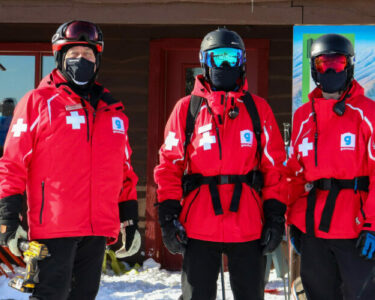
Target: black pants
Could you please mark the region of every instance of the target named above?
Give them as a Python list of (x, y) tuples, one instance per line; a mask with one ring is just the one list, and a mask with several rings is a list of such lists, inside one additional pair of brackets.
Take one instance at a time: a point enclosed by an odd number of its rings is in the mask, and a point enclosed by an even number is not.
[(308, 300), (375, 300), (375, 271), (375, 261), (370, 261), (360, 257), (358, 249), (355, 247), (356, 239), (324, 239), (303, 235), (301, 242), (301, 278)]
[(46, 244), (51, 255), (43, 260), (38, 262), (39, 271), (39, 281), (34, 290), (30, 299), (34, 300), (38, 299), (43, 300), (88, 300), (95, 299), (99, 288), (102, 264), (104, 255), (106, 239), (105, 237), (99, 237), (89, 236), (87, 237), (78, 237), (37, 240), (41, 243)]
[(222, 253), (226, 254), (228, 258), (228, 266), (230, 277), (230, 282), (233, 293), (236, 300), (264, 300), (265, 256), (262, 255), (259, 240), (242, 243), (220, 243), (203, 241), (190, 239), (188, 243), (183, 262), (182, 282), (183, 300), (212, 300), (216, 299), (217, 280), (220, 268)]

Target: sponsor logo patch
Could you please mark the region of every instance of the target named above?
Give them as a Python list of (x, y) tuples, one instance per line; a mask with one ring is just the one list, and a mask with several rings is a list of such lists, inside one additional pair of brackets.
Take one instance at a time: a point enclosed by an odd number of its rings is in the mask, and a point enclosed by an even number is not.
[(253, 132), (249, 130), (242, 130), (241, 132), (240, 130), (241, 146), (242, 147), (251, 147), (253, 144)]
[(124, 122), (121, 118), (117, 117), (112, 117), (112, 125), (113, 131), (114, 133), (118, 133), (125, 134), (125, 131)]
[(350, 132), (342, 134), (341, 135), (341, 141), (340, 146), (341, 151), (346, 150), (354, 150), (355, 148), (355, 134), (349, 133)]

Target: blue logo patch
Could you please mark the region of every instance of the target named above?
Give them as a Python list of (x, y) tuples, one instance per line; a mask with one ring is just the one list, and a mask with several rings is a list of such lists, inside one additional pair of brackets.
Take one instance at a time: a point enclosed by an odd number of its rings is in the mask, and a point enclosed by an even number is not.
[(124, 122), (121, 118), (117, 117), (112, 117), (112, 124), (113, 132), (116, 133), (120, 133), (125, 134), (125, 131)]
[(253, 132), (249, 130), (242, 130), (241, 132), (240, 130), (241, 146), (242, 147), (251, 147), (253, 143)]
[(341, 135), (341, 141), (340, 145), (341, 151), (346, 150), (354, 150), (355, 148), (355, 141), (356, 137), (355, 134), (349, 133), (350, 132), (342, 134)]

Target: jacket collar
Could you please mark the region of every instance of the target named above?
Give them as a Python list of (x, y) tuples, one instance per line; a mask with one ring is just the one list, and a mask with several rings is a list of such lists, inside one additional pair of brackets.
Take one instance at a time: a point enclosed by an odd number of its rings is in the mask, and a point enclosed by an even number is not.
[[(70, 98), (76, 102), (81, 102), (82, 97), (73, 91), (68, 84), (65, 78), (58, 69), (55, 68), (52, 72), (43, 78), (38, 87), (38, 88), (49, 87), (53, 87), (57, 89), (60, 93)], [(95, 82), (95, 86), (93, 88), (96, 94), (100, 95), (98, 101), (97, 109), (107, 106), (110, 106), (117, 110), (119, 106), (123, 108), (122, 103), (112, 97), (108, 90), (102, 87), (99, 83)]]
[[(350, 101), (352, 99), (357, 96), (363, 96), (364, 94), (364, 88), (355, 80), (353, 80), (349, 91), (348, 92), (349, 96), (346, 101)], [(334, 99), (327, 99), (323, 98), (322, 92), (320, 88), (317, 87), (308, 95), (309, 101), (322, 99), (323, 100), (332, 100)], [(336, 101), (338, 101), (339, 100), (334, 100)]]

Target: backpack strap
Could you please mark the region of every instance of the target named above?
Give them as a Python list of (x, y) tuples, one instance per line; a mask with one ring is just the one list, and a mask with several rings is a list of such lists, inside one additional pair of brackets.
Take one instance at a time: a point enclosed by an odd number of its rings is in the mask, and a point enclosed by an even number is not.
[(186, 158), (186, 151), (191, 139), (191, 137), (194, 131), (195, 124), (196, 118), (199, 112), (204, 98), (195, 95), (191, 95), (189, 106), (187, 113), (186, 122), (185, 133), (184, 154)]
[(261, 160), (262, 155), (261, 136), (262, 131), (261, 126), (261, 124), (259, 114), (252, 96), (249, 92), (246, 92), (243, 98), (243, 100), (249, 114), (253, 124), (254, 133), (257, 141), (257, 150), (259, 157), (259, 165)]

